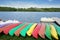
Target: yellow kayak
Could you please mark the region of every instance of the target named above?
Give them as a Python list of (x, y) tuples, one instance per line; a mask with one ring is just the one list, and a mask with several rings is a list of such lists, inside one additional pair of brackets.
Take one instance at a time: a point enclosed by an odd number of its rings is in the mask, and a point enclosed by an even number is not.
[(31, 36), (34, 29), (37, 25), (37, 23), (34, 23), (27, 32), (27, 35), (30, 36)]
[(57, 32), (54, 26), (52, 24), (50, 25), (51, 29), (51, 33), (52, 37), (53, 37), (58, 40), (58, 37)]

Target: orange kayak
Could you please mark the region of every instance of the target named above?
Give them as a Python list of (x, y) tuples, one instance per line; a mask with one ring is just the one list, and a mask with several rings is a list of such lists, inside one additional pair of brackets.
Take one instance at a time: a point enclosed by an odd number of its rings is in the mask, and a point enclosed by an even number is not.
[(34, 29), (32, 34), (34, 38), (38, 38), (38, 33), (41, 27), (41, 26), (40, 22), (39, 25), (38, 23), (35, 29)]
[(20, 28), (17, 30), (16, 30), (14, 34), (16, 35), (14, 36), (19, 36), (21, 30), (27, 26), (29, 24), (27, 23), (25, 24)]
[(44, 39), (45, 39), (45, 24), (43, 22), (39, 31), (39, 36)]

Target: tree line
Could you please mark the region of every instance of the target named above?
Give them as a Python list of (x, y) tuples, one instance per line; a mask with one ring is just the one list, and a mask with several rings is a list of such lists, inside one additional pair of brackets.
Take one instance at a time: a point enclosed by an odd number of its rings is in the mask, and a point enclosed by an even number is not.
[(0, 11), (22, 11), (33, 12), (60, 12), (60, 8), (36, 8), (30, 7), (32, 8), (18, 8), (6, 7), (0, 7)]

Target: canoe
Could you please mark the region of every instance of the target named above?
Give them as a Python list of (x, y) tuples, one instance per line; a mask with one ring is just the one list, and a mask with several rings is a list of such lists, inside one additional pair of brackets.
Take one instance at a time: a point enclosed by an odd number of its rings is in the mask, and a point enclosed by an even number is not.
[(60, 36), (60, 26), (59, 26), (55, 24), (53, 24), (59, 36)]
[(34, 23), (29, 23), (25, 28), (20, 31), (21, 36), (25, 37), (27, 32), (29, 29), (33, 24)]
[(43, 22), (53, 22), (55, 21), (51, 18), (49, 18), (43, 17), (43, 19), (42, 17), (40, 21)]
[(22, 26), (22, 27), (17, 30), (16, 30), (14, 34), (16, 35), (14, 36), (19, 36), (21, 30), (27, 26), (28, 24), (27, 22), (26, 24)]
[(9, 27), (7, 26), (13, 24), (11, 23), (7, 24), (6, 22), (6, 24), (2, 24), (0, 27), (0, 33), (7, 27)]
[(41, 27), (41, 24), (39, 22), (36, 27), (33, 31), (32, 36), (37, 39), (38, 38), (38, 34)]
[(12, 36), (14, 35), (15, 31), (24, 25), (26, 23), (23, 23), (19, 25), (9, 31), (9, 35)]
[(3, 26), (5, 27), (0, 28), (0, 33), (4, 31), (3, 30), (9, 26), (10, 25), (12, 24), (8, 24), (8, 25)]
[(27, 32), (27, 35), (30, 36), (31, 36), (34, 29), (37, 25), (37, 23), (34, 23)]
[(11, 29), (19, 25), (21, 23), (16, 23), (9, 25), (5, 30), (4, 28), (3, 33), (7, 35)]
[[(0, 25), (0, 33), (11, 24), (16, 23), (20, 23), (17, 21), (12, 22), (14, 21), (11, 22), (11, 21), (6, 22), (8, 21), (4, 22), (1, 22)], [(21, 23), (22, 23), (22, 22), (21, 21)]]
[(52, 37), (56, 39), (57, 40), (58, 40), (58, 37), (57, 32), (54, 26), (52, 24), (50, 25), (51, 29), (51, 33)]
[(44, 39), (45, 39), (45, 24), (43, 23), (42, 22), (41, 27), (39, 31), (39, 36)]
[(52, 39), (51, 36), (51, 29), (49, 24), (46, 24), (46, 28), (45, 33), (46, 37), (50, 39), (51, 40)]

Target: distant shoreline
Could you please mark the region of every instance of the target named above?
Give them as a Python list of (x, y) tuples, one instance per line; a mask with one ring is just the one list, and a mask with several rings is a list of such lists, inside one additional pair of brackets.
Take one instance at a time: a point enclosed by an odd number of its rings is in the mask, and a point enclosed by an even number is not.
[(60, 8), (32, 8), (34, 7), (28, 8), (17, 8), (5, 7), (0, 7), (0, 11), (7, 11), (11, 12), (9, 11), (13, 12), (11, 11), (18, 12), (60, 12)]

